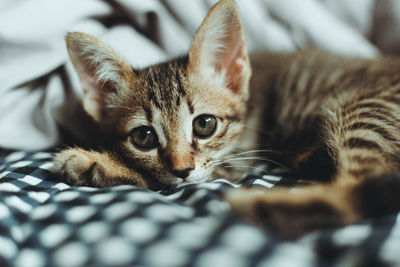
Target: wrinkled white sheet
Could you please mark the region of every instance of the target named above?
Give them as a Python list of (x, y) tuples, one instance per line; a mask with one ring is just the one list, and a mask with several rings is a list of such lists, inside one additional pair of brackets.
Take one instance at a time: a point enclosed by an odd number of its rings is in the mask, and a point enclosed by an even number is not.
[[(82, 93), (78, 79), (67, 56), (64, 41), (65, 33), (77, 31), (91, 34), (113, 47), (134, 66), (141, 67), (167, 59), (187, 52), (193, 35), (210, 8), (217, 0), (145, 0), (83, 0), (0, 0), (0, 147), (14, 149), (39, 150), (53, 147), (61, 141), (60, 128), (66, 129), (77, 136), (83, 137), (85, 127), (80, 124), (77, 106)], [(244, 22), (247, 42), (249, 50), (290, 51), (301, 48), (312, 47), (348, 56), (356, 56), (370, 58), (377, 56), (380, 52), (400, 53), (400, 1), (396, 0), (253, 0), (237, 0)]]

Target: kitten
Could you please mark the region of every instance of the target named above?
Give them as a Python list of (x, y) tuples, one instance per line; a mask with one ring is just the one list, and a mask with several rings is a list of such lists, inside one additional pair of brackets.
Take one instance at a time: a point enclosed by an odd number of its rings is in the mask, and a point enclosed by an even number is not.
[(133, 69), (113, 50), (92, 37), (77, 32), (67, 35), (68, 52), (81, 80), (85, 95), (83, 105), (88, 114), (97, 122), (104, 139), (101, 152), (89, 151), (78, 148), (67, 149), (59, 153), (55, 160), (57, 170), (72, 184), (81, 185), (108, 186), (113, 184), (128, 183), (150, 188), (160, 182), (164, 184), (181, 184), (203, 182), (210, 178), (217, 161), (235, 147), (241, 134), (246, 113), (246, 103), (249, 96), (248, 85), (251, 72), (242, 30), (242, 25), (235, 5), (230, 1), (222, 1), (219, 7), (215, 7), (205, 21), (196, 35), (188, 56), (183, 57), (143, 69)]
[[(183, 57), (143, 69), (133, 69), (112, 49), (90, 36), (78, 32), (67, 35), (68, 52), (81, 80), (84, 91), (83, 107), (98, 125), (103, 142), (97, 145), (102, 149), (92, 150), (70, 148), (59, 152), (54, 160), (56, 172), (60, 174), (71, 184), (103, 187), (120, 184), (131, 184), (152, 189), (165, 185), (200, 183), (221, 175), (238, 180), (247, 170), (240, 167), (254, 165), (256, 160), (273, 159), (302, 178), (320, 180), (320, 184), (303, 187), (293, 193), (280, 189), (266, 192), (237, 190), (227, 196), (234, 210), (252, 221), (289, 239), (318, 228), (331, 227), (357, 222), (363, 219), (400, 210), (400, 181), (395, 174), (399, 170), (400, 110), (400, 60), (385, 58), (374, 61), (347, 59), (318, 52), (306, 51), (289, 54), (258, 54), (249, 59), (244, 41), (243, 26), (235, 3), (231, 0), (222, 0), (212, 8), (196, 34), (188, 55)], [(231, 164), (230, 168), (224, 168), (223, 164)]]

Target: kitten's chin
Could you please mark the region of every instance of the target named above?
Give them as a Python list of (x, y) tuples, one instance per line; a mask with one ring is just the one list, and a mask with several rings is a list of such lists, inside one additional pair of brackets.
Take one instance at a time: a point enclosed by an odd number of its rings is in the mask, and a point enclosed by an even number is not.
[(203, 183), (209, 181), (211, 177), (209, 173), (208, 172), (204, 172), (200, 171), (198, 172), (194, 172), (181, 182), (182, 185), (195, 184)]
[(192, 184), (196, 184), (206, 182), (209, 180), (207, 177), (203, 177), (205, 178), (191, 179), (187, 179), (183, 180), (181, 184), (184, 185)]
[(164, 178), (161, 182), (165, 184), (172, 185), (182, 185), (197, 184), (201, 183), (206, 182), (211, 178), (209, 174), (207, 172), (203, 173), (199, 172), (200, 173), (193, 173), (190, 175), (185, 179), (174, 177)]
[(168, 185), (177, 185), (182, 184), (182, 183), (184, 180), (180, 178), (175, 177), (171, 177), (169, 178), (165, 178), (161, 180), (160, 181), (165, 184)]

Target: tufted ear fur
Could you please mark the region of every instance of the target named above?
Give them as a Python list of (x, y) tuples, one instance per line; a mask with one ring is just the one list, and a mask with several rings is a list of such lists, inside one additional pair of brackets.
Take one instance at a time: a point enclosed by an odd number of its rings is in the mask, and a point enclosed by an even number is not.
[(132, 69), (126, 61), (113, 50), (93, 37), (82, 33), (69, 33), (66, 38), (68, 52), (72, 62), (80, 78), (84, 91), (85, 96), (83, 100), (83, 106), (87, 113), (97, 121), (101, 120), (103, 115), (104, 109), (108, 104), (112, 104), (118, 96), (122, 96), (134, 79), (135, 75)]
[(247, 84), (251, 74), (251, 70), (244, 38), (243, 28), (239, 12), (237, 7), (233, 0), (221, 0), (212, 8), (203, 22), (196, 34), (189, 53), (189, 72), (196, 72), (206, 77), (215, 72), (222, 76), (225, 86), (235, 93), (243, 93), (242, 91), (247, 90)]

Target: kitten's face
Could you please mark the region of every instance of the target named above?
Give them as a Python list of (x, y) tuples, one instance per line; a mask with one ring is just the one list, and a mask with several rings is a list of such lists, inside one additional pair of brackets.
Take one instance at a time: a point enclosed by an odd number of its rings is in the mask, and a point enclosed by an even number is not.
[(136, 72), (137, 77), (135, 82), (131, 84), (131, 88), (118, 105), (109, 105), (106, 111), (104, 119), (106, 129), (112, 129), (108, 134), (121, 136), (121, 141), (115, 144), (119, 153), (133, 165), (139, 166), (153, 177), (166, 184), (195, 183), (202, 182), (208, 179), (219, 159), (235, 146), (241, 132), (242, 123), (246, 110), (246, 99), (243, 95), (232, 92), (217, 75), (204, 77), (200, 74), (188, 72), (185, 58), (172, 62), (166, 63)]
[(85, 95), (83, 105), (86, 111), (97, 121), (108, 137), (107, 146), (118, 153), (122, 162), (132, 168), (167, 184), (196, 183), (209, 179), (214, 167), (222, 157), (235, 146), (240, 134), (245, 113), (248, 96), (248, 84), (251, 72), (243, 35), (242, 25), (236, 5), (232, 0), (221, 0), (210, 12), (197, 32), (187, 57), (161, 64), (141, 70), (135, 71), (112, 49), (90, 36), (78, 33), (67, 35), (67, 43), (69, 54), (81, 80)]

